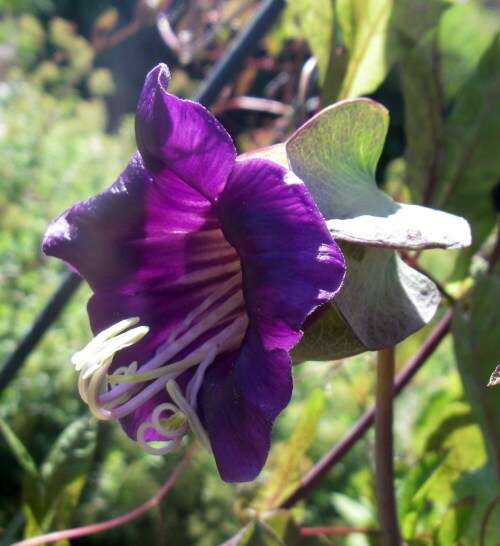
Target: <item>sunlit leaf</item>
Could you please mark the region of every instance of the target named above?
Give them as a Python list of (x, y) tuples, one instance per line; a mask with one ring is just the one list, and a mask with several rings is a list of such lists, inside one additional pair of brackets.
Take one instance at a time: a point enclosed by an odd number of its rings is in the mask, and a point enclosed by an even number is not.
[(426, 248), (461, 248), (470, 244), (470, 232), (467, 224), (462, 218), (429, 208), (397, 203), (376, 186), (375, 172), (386, 137), (389, 121), (388, 111), (381, 105), (365, 98), (340, 102), (323, 110), (299, 129), (287, 142), (286, 149), (292, 170), (307, 186), (327, 221), (328, 227), (335, 238), (358, 244), (387, 248), (421, 249)]
[(250, 523), (230, 540), (225, 542), (222, 546), (287, 546), (275, 533), (274, 531), (257, 520)]
[(436, 76), (436, 65), (439, 54), (437, 48), (435, 33), (431, 33), (404, 57), (398, 68), (401, 81), (404, 100), (405, 116), (405, 127), (406, 147), (405, 152), (408, 184), (415, 203), (429, 203), (433, 187), (437, 182), (438, 171), (442, 152), (443, 115), (442, 92), (439, 80)]
[[(469, 146), (458, 135), (444, 144), (444, 114), (449, 104), (468, 78), (473, 77), (481, 55), (490, 44), (495, 30), (498, 29), (498, 16), (494, 10), (488, 10), (475, 2), (469, 2), (463, 5), (458, 4), (446, 10), (434, 31), (428, 33), (422, 41), (403, 57), (399, 67), (404, 97), (407, 171), (408, 182), (416, 202), (434, 203), (443, 206), (442, 202), (437, 202), (437, 188), (440, 184), (442, 163), (447, 162), (449, 154), (454, 163), (457, 159), (453, 147), (466, 151)], [(473, 134), (478, 128), (474, 119), (479, 110), (468, 99), (469, 119), (462, 127), (462, 131)], [(489, 78), (494, 81), (495, 75), (493, 71)]]
[(95, 31), (102, 32), (110, 32), (114, 28), (118, 21), (119, 15), (117, 10), (113, 8), (108, 8), (98, 16), (94, 22), (93, 26)]
[(369, 527), (375, 523), (376, 519), (375, 515), (371, 508), (367, 507), (366, 504), (341, 493), (333, 493), (331, 497), (332, 503), (345, 522), (353, 526), (364, 527)]
[(489, 46), (500, 25), (500, 16), (496, 10), (488, 9), (479, 3), (470, 1), (466, 3), (453, 6), (444, 13), (439, 24), (436, 37), (438, 45), (440, 79), (442, 83), (444, 98), (446, 102), (455, 97), (460, 88), (475, 70), (482, 55)]
[(312, 53), (317, 60), (320, 79), (324, 80), (325, 77), (333, 42), (333, 0), (287, 0), (287, 6), (288, 16), (293, 17), (302, 34), (306, 38)]
[[(393, 61), (391, 53), (388, 49), (388, 30), (394, 0), (337, 0), (336, 5), (336, 15), (345, 50), (344, 57), (345, 70), (337, 95), (330, 98), (338, 99), (357, 97), (374, 91), (384, 79)], [(339, 60), (335, 59), (333, 64)]]
[(444, 460), (444, 454), (428, 453), (418, 461), (416, 465), (407, 473), (403, 476), (398, 490), (397, 501), (402, 535), (406, 538), (414, 537), (416, 525), (426, 499), (426, 493), (435, 471)]
[(450, 8), (451, 4), (448, 0), (427, 0), (423, 1), (407, 0), (397, 0), (394, 5), (390, 23), (390, 42), (389, 47), (398, 49), (400, 54), (406, 53), (410, 48), (415, 46), (427, 33), (436, 27), (444, 11)]

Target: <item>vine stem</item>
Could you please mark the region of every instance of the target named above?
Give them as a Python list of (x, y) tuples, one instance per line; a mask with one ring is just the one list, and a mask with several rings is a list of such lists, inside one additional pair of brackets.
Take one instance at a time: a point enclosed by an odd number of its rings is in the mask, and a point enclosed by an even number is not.
[(346, 536), (352, 534), (360, 534), (377, 536), (380, 532), (376, 529), (362, 528), (336, 527), (301, 527), (300, 532), (301, 536), (309, 537), (312, 536), (316, 537), (327, 536)]
[(138, 518), (152, 508), (157, 507), (165, 495), (173, 486), (181, 474), (185, 469), (193, 453), (195, 444), (192, 444), (186, 451), (182, 458), (174, 469), (172, 473), (161, 487), (152, 497), (142, 504), (131, 511), (115, 518), (98, 523), (80, 527), (58, 531), (38, 536), (12, 544), (12, 546), (35, 546), (47, 543), (52, 543), (100, 533), (123, 525)]
[(375, 419), (375, 475), (377, 504), (382, 542), (385, 546), (401, 546), (401, 541), (398, 523), (394, 484), (393, 451), (393, 411), (394, 389), (395, 359), (395, 352), (393, 347), (377, 351), (377, 357)]

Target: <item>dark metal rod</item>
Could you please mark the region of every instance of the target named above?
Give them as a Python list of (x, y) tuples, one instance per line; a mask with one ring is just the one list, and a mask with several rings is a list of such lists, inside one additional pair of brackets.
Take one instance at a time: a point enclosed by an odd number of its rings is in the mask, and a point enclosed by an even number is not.
[(211, 73), (192, 99), (205, 105), (213, 104), (222, 88), (227, 84), (242, 67), (242, 61), (254, 50), (258, 43), (266, 34), (272, 26), (283, 8), (285, 4), (284, 0), (264, 0), (256, 14), (250, 22), (235, 39), (228, 49), (226, 53), (216, 65)]
[[(193, 96), (193, 100), (201, 103), (208, 107), (214, 103), (220, 91), (234, 76), (242, 66), (242, 62), (254, 49), (260, 39), (264, 37), (275, 21), (284, 6), (284, 0), (265, 0), (260, 6), (255, 16), (236, 38), (225, 54), (216, 64), (210, 75), (202, 83), (197, 93)], [(77, 274), (70, 273), (61, 284), (44, 308), (18, 346), (4, 364), (0, 372), (0, 393), (7, 386), (46, 332), (70, 300), (82, 280)]]
[(73, 273), (69, 273), (38, 316), (27, 333), (4, 364), (0, 372), (0, 393), (8, 385), (29, 355), (41, 339), (49, 327), (53, 324), (80, 284), (81, 278), (77, 275)]

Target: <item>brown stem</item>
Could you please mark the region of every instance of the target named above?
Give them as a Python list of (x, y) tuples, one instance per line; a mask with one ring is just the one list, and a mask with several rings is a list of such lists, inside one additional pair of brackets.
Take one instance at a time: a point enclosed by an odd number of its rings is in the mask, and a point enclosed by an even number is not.
[(344, 536), (352, 534), (377, 535), (381, 532), (376, 529), (362, 528), (336, 527), (303, 527), (299, 529), (302, 536)]
[(131, 511), (115, 518), (98, 523), (80, 527), (58, 531), (30, 538), (14, 544), (11, 546), (34, 546), (66, 540), (100, 533), (125, 524), (136, 519), (152, 508), (157, 507), (163, 498), (175, 483), (177, 479), (183, 471), (192, 455), (195, 444), (192, 444), (188, 449), (169, 477), (153, 497)]
[(395, 361), (394, 347), (377, 351), (377, 371), (375, 417), (375, 474), (377, 503), (382, 542), (384, 546), (401, 546), (401, 541), (398, 523), (394, 484), (393, 453), (393, 409)]

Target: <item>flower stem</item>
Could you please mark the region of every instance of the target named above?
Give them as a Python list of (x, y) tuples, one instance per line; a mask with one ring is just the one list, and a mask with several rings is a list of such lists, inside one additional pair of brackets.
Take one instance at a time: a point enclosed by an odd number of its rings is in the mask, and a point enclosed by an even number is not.
[(393, 460), (393, 407), (395, 362), (394, 347), (377, 351), (377, 372), (375, 418), (375, 471), (377, 506), (383, 546), (400, 546), (401, 542), (398, 524), (394, 485)]
[(91, 535), (106, 531), (125, 524), (136, 519), (152, 508), (157, 507), (165, 495), (172, 487), (185, 468), (192, 455), (195, 444), (192, 444), (188, 449), (171, 474), (154, 496), (133, 510), (127, 513), (112, 519), (98, 523), (80, 527), (58, 531), (38, 536), (12, 544), (12, 546), (32, 546), (72, 539), (79, 537)]

